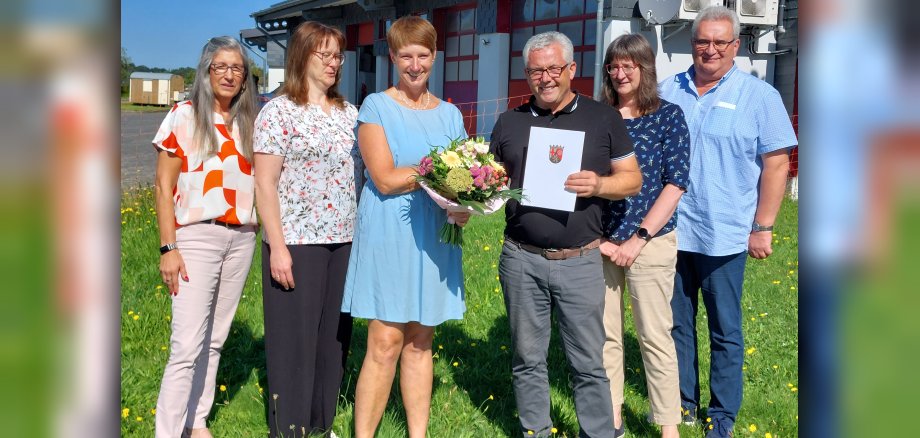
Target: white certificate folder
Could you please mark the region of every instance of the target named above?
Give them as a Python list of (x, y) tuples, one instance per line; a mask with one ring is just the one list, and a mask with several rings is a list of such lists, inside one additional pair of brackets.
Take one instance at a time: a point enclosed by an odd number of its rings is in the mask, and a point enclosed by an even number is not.
[(565, 190), (564, 185), (568, 176), (581, 170), (585, 132), (537, 127), (531, 127), (525, 169), (525, 173), (522, 185), (524, 198), (521, 204), (529, 206), (574, 212), (577, 194)]

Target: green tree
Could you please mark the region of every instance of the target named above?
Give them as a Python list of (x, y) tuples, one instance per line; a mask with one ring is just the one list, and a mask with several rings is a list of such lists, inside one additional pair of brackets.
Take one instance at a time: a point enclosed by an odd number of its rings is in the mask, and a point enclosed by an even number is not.
[(121, 79), (120, 83), (121, 93), (123, 95), (127, 94), (129, 87), (130, 75), (135, 71), (135, 67), (127, 53), (126, 49), (123, 47), (121, 47)]
[(177, 68), (170, 71), (173, 74), (179, 75), (183, 77), (186, 88), (190, 88), (195, 79), (196, 73), (196, 69), (191, 67), (180, 67), (182, 68)]
[(249, 69), (255, 80), (258, 86), (256, 91), (259, 92), (260, 87), (263, 87), (267, 82), (267, 78), (266, 74), (261, 67), (259, 67), (251, 58), (249, 64)]

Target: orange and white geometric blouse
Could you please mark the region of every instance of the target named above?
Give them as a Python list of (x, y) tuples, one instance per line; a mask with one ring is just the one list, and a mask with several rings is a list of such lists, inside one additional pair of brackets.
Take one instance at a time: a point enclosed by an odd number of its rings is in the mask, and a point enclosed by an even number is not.
[(191, 151), (195, 120), (190, 100), (176, 104), (166, 116), (153, 140), (155, 149), (169, 151), (182, 159), (182, 165), (173, 197), (175, 205), (176, 224), (180, 226), (213, 219), (232, 224), (258, 224), (254, 206), (254, 181), (252, 165), (242, 154), (239, 148), (239, 131), (235, 121), (231, 135), (221, 115), (214, 112), (213, 117), (218, 140), (222, 142), (218, 154), (207, 157)]

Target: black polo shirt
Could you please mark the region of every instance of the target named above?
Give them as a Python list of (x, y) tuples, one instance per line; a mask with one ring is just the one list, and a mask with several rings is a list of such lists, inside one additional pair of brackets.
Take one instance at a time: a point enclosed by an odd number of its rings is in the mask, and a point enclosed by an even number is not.
[[(556, 113), (536, 107), (533, 95), (528, 103), (503, 113), (493, 128), (490, 148), (496, 159), (504, 165), (510, 178), (512, 188), (520, 188), (524, 177), (527, 149), (531, 127), (541, 127), (586, 132), (581, 169), (593, 171), (603, 177), (611, 173), (611, 162), (633, 156), (633, 142), (619, 112), (611, 106), (597, 102), (576, 92), (576, 97), (567, 105)], [(582, 246), (602, 236), (602, 215), (607, 200), (599, 197), (584, 198), (578, 197), (573, 212), (525, 206), (511, 199), (506, 206), (506, 223), (505, 234), (513, 240), (543, 248), (569, 248)]]

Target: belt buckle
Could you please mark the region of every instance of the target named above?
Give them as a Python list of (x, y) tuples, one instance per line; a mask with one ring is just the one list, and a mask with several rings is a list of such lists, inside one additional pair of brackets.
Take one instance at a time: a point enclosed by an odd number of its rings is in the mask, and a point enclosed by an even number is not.
[(541, 249), (541, 254), (544, 258), (549, 259), (551, 258), (547, 255), (550, 253), (557, 253), (561, 251), (562, 250), (557, 249), (550, 248), (546, 249)]

